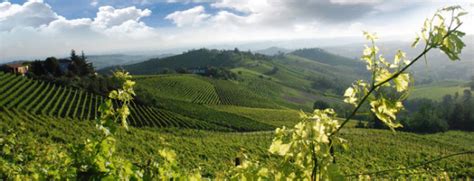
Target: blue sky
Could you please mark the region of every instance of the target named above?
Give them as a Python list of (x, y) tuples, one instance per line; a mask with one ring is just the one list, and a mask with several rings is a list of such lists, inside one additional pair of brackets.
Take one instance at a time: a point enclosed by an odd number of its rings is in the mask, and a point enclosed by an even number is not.
[[(88, 18), (94, 18), (98, 11), (97, 7), (100, 6), (107, 6), (105, 5), (113, 6), (117, 8), (122, 8), (131, 6), (135, 6), (142, 9), (147, 8), (153, 12), (151, 16), (146, 17), (142, 19), (147, 25), (152, 26), (173, 26), (172, 22), (164, 19), (168, 14), (172, 13), (177, 10), (189, 9), (195, 6), (200, 5), (205, 6), (209, 13), (216, 13), (218, 9), (212, 8), (208, 5), (211, 3), (196, 3), (192, 2), (178, 3), (167, 3), (166, 1), (151, 3), (145, 3), (145, 4), (131, 0), (130, 1), (124, 0), (115, 0), (99, 1), (95, 7), (91, 5), (92, 0), (74, 0), (74, 4), (69, 0), (44, 0), (44, 2), (50, 5), (54, 11), (68, 19), (74, 19), (87, 17)], [(11, 3), (22, 4), (28, 0), (10, 0)]]
[[(454, 0), (450, 1), (432, 0), (269, 0), (73, 0), (5, 0), (0, 2), (0, 61), (26, 57), (56, 56), (65, 54), (71, 49), (78, 49), (94, 54), (133, 52), (157, 52), (169, 50), (209, 47), (228, 47), (253, 44), (257, 48), (264, 48), (287, 42), (284, 48), (312, 47), (351, 43), (356, 40), (362, 42), (362, 31), (377, 32), (383, 40), (411, 41), (419, 30), (425, 18), (431, 16), (435, 10), (447, 5), (460, 4), (470, 14), (464, 17), (465, 24), (463, 30), (470, 34), (474, 33), (473, 2), (468, 0)], [(294, 40), (309, 40), (317, 40), (312, 44), (290, 43)]]

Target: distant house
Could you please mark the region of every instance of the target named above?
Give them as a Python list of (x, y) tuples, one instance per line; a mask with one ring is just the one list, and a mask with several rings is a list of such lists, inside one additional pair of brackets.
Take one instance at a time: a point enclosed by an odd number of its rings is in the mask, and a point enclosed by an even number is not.
[(12, 73), (24, 75), (25, 74), (28, 72), (28, 67), (29, 69), (28, 65), (25, 65), (18, 63), (14, 64), (6, 64), (4, 67), (4, 68), (7, 72), (11, 72)]
[(188, 72), (195, 74), (207, 74), (209, 69), (207, 67), (205, 68), (192, 68), (188, 69)]

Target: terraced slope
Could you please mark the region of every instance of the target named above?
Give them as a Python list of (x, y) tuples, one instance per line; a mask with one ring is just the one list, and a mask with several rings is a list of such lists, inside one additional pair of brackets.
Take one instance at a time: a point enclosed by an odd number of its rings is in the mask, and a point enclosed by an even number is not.
[[(163, 99), (168, 99), (204, 105), (234, 105), (252, 107), (258, 107), (277, 108), (281, 107), (268, 98), (271, 94), (264, 87), (258, 90), (257, 85), (253, 85), (254, 89), (250, 89), (246, 82), (213, 79), (196, 75), (191, 75), (167, 75), (145, 76), (139, 76), (135, 79), (137, 82), (137, 94), (145, 100), (149, 100), (152, 97)], [(254, 84), (258, 84), (256, 81)]]
[[(14, 109), (28, 112), (35, 115), (43, 115), (80, 120), (94, 120), (99, 116), (98, 107), (106, 99), (101, 96), (92, 94), (82, 90), (59, 86), (49, 83), (34, 80), (21, 76), (10, 74), (0, 73), (0, 108), (7, 109)], [(169, 111), (152, 107), (140, 105), (133, 103), (130, 108), (132, 112), (129, 121), (132, 126), (139, 127), (175, 127), (227, 131), (231, 131), (232, 129), (203, 121), (194, 119)], [(116, 100), (114, 104), (120, 104)]]
[(139, 89), (151, 93), (160, 97), (174, 99), (189, 102), (200, 104), (220, 104), (221, 102), (217, 94), (213, 85), (209, 82), (197, 76), (176, 75), (172, 76), (161, 76), (157, 78), (157, 76), (145, 76), (137, 78)]

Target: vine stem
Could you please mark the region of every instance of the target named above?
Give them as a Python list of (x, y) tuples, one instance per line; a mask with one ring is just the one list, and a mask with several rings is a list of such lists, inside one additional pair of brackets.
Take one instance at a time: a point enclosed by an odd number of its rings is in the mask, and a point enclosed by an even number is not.
[[(411, 66), (421, 58), (427, 54), (431, 49), (436, 47), (436, 45), (429, 45), (427, 48), (426, 46), (423, 52), (422, 52), (407, 65), (387, 79), (379, 83), (375, 84), (369, 89), (368, 93), (364, 95), (364, 96), (356, 107), (351, 113), (337, 129), (328, 136), (331, 137), (339, 132), (349, 121), (357, 112), (362, 106), (363, 104), (367, 99), (377, 88), (390, 81), (397, 77), (404, 72)], [(463, 24), (461, 23), (460, 23), (453, 29), (447, 32), (447, 34), (443, 37), (442, 41), (455, 31)]]
[(389, 169), (372, 172), (361, 173), (355, 174), (351, 174), (345, 175), (343, 176), (349, 177), (363, 175), (377, 175), (386, 172), (396, 171), (405, 170), (411, 169), (423, 166), (448, 158), (460, 155), (470, 154), (474, 154), (474, 150), (472, 150), (470, 151), (460, 152), (436, 158), (436, 159), (431, 160), (421, 163), (403, 168)]

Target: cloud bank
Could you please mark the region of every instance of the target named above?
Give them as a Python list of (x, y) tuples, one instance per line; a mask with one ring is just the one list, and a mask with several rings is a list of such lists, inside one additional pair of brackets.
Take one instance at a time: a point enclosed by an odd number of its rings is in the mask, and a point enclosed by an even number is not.
[[(63, 55), (71, 49), (83, 50), (90, 53), (110, 53), (128, 51), (141, 51), (180, 48), (195, 48), (210, 45), (244, 43), (263, 41), (280, 41), (296, 39), (327, 38), (361, 37), (360, 34), (362, 30), (376, 31), (384, 37), (404, 38), (408, 41), (419, 28), (425, 18), (432, 14), (434, 10), (449, 3), (434, 1), (412, 1), (408, 2), (372, 0), (302, 0), (298, 1), (278, 0), (172, 0), (163, 1), (147, 0), (137, 0), (131, 1), (142, 8), (138, 8), (132, 4), (126, 7), (115, 7), (101, 0), (89, 0), (90, 5), (98, 10), (93, 17), (69, 19), (54, 11), (51, 6), (41, 0), (29, 0), (21, 5), (8, 2), (0, 2), (0, 60), (6, 60), (21, 57), (34, 57)], [(188, 4), (191, 8), (179, 9), (162, 17), (154, 17), (152, 11), (145, 7), (161, 2), (155, 6), (163, 6), (167, 3), (173, 4), (180, 3)], [(473, 33), (473, 18), (472, 13), (465, 18), (464, 30), (471, 34)], [(172, 26), (150, 26), (145, 23), (144, 18), (156, 18), (147, 21), (170, 22)], [(473, 3), (458, 1), (467, 11), (472, 12)]]

